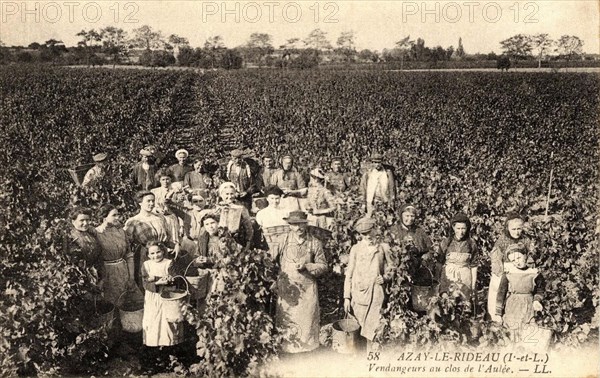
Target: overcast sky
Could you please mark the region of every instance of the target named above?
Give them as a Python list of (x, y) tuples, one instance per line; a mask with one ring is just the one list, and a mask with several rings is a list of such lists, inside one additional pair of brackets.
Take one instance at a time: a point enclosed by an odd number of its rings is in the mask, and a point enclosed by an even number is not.
[(44, 1), (0, 0), (0, 39), (6, 45), (27, 45), (32, 42), (43, 42), (51, 38), (64, 41), (67, 46), (76, 45), (79, 38), (74, 35), (82, 29), (99, 29), (113, 24), (129, 31), (146, 24), (161, 31), (165, 35), (175, 34), (188, 38), (192, 46), (201, 46), (208, 37), (220, 34), (228, 47), (234, 47), (244, 43), (254, 31), (273, 35), (274, 46), (278, 47), (291, 37), (305, 38), (312, 29), (319, 28), (326, 32), (333, 46), (342, 31), (355, 31), (356, 47), (380, 50), (393, 47), (395, 42), (408, 35), (413, 39), (424, 38), (426, 46), (457, 46), (460, 36), (467, 53), (500, 51), (500, 41), (518, 33), (532, 34), (549, 33), (551, 38), (557, 39), (564, 34), (579, 36), (584, 42), (584, 52), (600, 53), (600, 14), (598, 0), (530, 1), (388, 1), (258, 1), (254, 2), (220, 1), (139, 1), (135, 2), (106, 0), (86, 1), (69, 0), (52, 2)]

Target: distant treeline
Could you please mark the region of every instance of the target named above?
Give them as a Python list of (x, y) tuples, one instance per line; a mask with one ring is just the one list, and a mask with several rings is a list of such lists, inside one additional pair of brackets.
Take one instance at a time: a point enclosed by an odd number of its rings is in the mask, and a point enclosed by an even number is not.
[(316, 28), (305, 39), (291, 38), (278, 48), (273, 47), (271, 35), (264, 33), (252, 33), (246, 43), (234, 48), (226, 47), (223, 38), (217, 35), (207, 39), (202, 47), (191, 47), (187, 38), (172, 34), (166, 37), (159, 31), (145, 25), (132, 31), (132, 36), (122, 29), (110, 26), (99, 30), (83, 30), (76, 34), (81, 38), (76, 47), (66, 47), (62, 41), (53, 39), (40, 43), (34, 42), (27, 46), (5, 47), (0, 40), (0, 64), (23, 63), (47, 63), (59, 65), (139, 65), (153, 67), (180, 66), (207, 69), (237, 69), (247, 67), (262, 67), (306, 69), (321, 65), (334, 66), (382, 67), (396, 69), (471, 68), (550, 67), (598, 67), (599, 56), (582, 53), (584, 41), (575, 36), (565, 35), (555, 41), (546, 34), (531, 35), (519, 34), (500, 42), (503, 53), (467, 54), (460, 37), (456, 47), (426, 46), (423, 38), (411, 40), (409, 35), (396, 42), (393, 48), (380, 51), (367, 49), (357, 50), (355, 46), (356, 33), (352, 32), (342, 32), (334, 46), (327, 40), (327, 33)]

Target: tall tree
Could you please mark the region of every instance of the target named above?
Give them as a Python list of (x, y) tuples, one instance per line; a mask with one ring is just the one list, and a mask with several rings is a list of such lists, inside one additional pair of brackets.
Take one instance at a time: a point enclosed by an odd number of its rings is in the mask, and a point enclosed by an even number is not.
[(220, 63), (220, 66), (228, 70), (233, 69), (238, 69), (242, 67), (243, 58), (240, 55), (235, 49), (227, 49), (222, 55)]
[(503, 50), (506, 55), (515, 59), (524, 59), (531, 55), (532, 49), (532, 44), (531, 37), (527, 35), (523, 34), (518, 34), (500, 42), (501, 46)]
[(286, 43), (280, 46), (280, 49), (287, 50), (295, 52), (300, 49), (302, 48), (301, 42), (303, 42), (298, 38), (294, 37), (287, 40), (286, 39)]
[(292, 58), (292, 54), (297, 54), (301, 51), (303, 42), (299, 38), (295, 37), (293, 38), (287, 39), (283, 45), (280, 45), (280, 49), (283, 50), (281, 60), (281, 64), (283, 68), (286, 68), (289, 64)]
[(358, 54), (359, 59), (360, 59), (364, 61), (376, 62), (380, 59), (379, 58), (377, 51), (372, 51), (368, 49), (362, 49)]
[(309, 34), (304, 40), (304, 43), (307, 48), (309, 48), (321, 51), (328, 50), (332, 49), (331, 43), (327, 39), (327, 33), (319, 29), (313, 29)]
[(414, 44), (414, 40), (410, 40), (410, 35), (408, 35), (408, 36), (396, 42), (396, 47), (398, 50), (400, 54), (401, 64), (401, 70), (403, 70), (405, 57), (406, 58), (407, 57), (410, 51), (410, 50)]
[(582, 49), (584, 42), (578, 36), (563, 35), (557, 42), (557, 51), (560, 55), (566, 57), (569, 61), (575, 57), (582, 55), (583, 52)]
[(538, 68), (541, 68), (541, 62), (544, 56), (550, 50), (554, 43), (547, 33), (540, 34), (532, 35), (531, 39), (532, 49), (536, 54), (538, 58)]
[(79, 46), (86, 47), (92, 47), (97, 43), (101, 42), (101, 35), (94, 29), (90, 29), (89, 31), (83, 30), (76, 34), (76, 36), (78, 36), (82, 38), (78, 43)]
[(172, 34), (168, 37), (167, 42), (172, 46), (178, 48), (185, 47), (183, 46), (188, 47), (190, 46), (189, 41), (187, 38), (179, 36), (175, 34)]
[(101, 36), (104, 51), (110, 56), (113, 63), (113, 68), (125, 57), (128, 55), (127, 37), (127, 33), (123, 29), (110, 26), (101, 30), (100, 34)]
[(64, 44), (61, 40), (50, 39), (50, 40), (45, 41), (44, 45), (42, 45), (42, 51), (40, 54), (40, 60), (47, 62), (56, 62), (60, 58), (61, 54), (68, 51)]
[(150, 26), (144, 25), (138, 28), (133, 29), (133, 37), (132, 41), (133, 46), (149, 50), (155, 49), (163, 47), (164, 43), (161, 32), (153, 30)]
[(98, 47), (95, 45), (101, 41), (101, 34), (94, 29), (88, 30), (90, 31), (82, 30), (75, 35), (82, 38), (78, 43), (78, 46), (83, 53), (88, 66), (92, 63), (92, 60)]
[(353, 31), (344, 31), (346, 32), (342, 32), (338, 38), (336, 43), (339, 48), (344, 48), (354, 50), (355, 48), (355, 32)]
[(246, 58), (246, 60), (254, 62), (261, 66), (263, 65), (265, 58), (274, 52), (274, 48), (272, 44), (272, 36), (268, 34), (264, 33), (252, 33), (249, 38), (246, 44), (239, 49), (243, 54)]
[(446, 53), (446, 59), (444, 60), (449, 60), (451, 59), (453, 55), (455, 50), (453, 46), (452, 45), (445, 49)]
[(166, 50), (172, 52), (175, 57), (176, 61), (180, 63), (178, 58), (180, 54), (179, 54), (182, 48), (190, 48), (189, 40), (185, 37), (181, 37), (175, 34), (171, 34), (167, 39), (164, 46)]
[(462, 43), (462, 39), (460, 36), (459, 39), (458, 46), (454, 52), (452, 57), (455, 59), (459, 60), (463, 58), (466, 54)]
[(443, 61), (447, 60), (447, 51), (442, 47), (438, 45), (439, 46), (437, 46), (431, 50), (431, 60), (434, 62)]
[(342, 54), (347, 62), (353, 61), (357, 53), (355, 47), (355, 33), (352, 31), (346, 31), (341, 33), (337, 40), (338, 52)]
[(417, 61), (423, 61), (427, 60), (427, 55), (430, 55), (429, 54), (426, 47), (425, 48), (425, 43), (424, 39), (420, 38), (417, 38), (416, 42), (411, 46), (411, 51), (413, 58)]
[(210, 37), (205, 41), (204, 48), (206, 54), (206, 58), (209, 62), (209, 67), (214, 68), (221, 64), (223, 59), (224, 54), (226, 49), (222, 36), (218, 35)]
[(225, 47), (224, 41), (222, 36), (218, 35), (216, 36), (212, 36), (208, 38), (205, 42), (204, 47), (206, 49), (210, 49), (214, 50), (219, 49), (224, 49)]

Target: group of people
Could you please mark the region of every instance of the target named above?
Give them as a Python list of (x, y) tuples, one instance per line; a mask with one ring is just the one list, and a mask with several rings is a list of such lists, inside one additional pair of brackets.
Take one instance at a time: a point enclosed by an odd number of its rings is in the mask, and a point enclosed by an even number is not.
[[(390, 245), (382, 241), (373, 213), (380, 202), (393, 209), (395, 198), (395, 177), (392, 169), (384, 164), (382, 154), (371, 155), (371, 164), (357, 183), (343, 169), (343, 162), (336, 158), (332, 159), (329, 172), (318, 166), (311, 170), (308, 182), (296, 167), (292, 155), (282, 155), (277, 168), (273, 156), (264, 156), (261, 167), (240, 148), (231, 152), (231, 159), (220, 173), (209, 170), (205, 160), (195, 160), (191, 167), (187, 163), (190, 154), (185, 150), (176, 151), (177, 163), (164, 169), (157, 169), (157, 151), (150, 146), (140, 151), (140, 161), (133, 166), (132, 180), (137, 189), (138, 213), (123, 224), (119, 210), (110, 204), (103, 205), (97, 212), (98, 227), (92, 229), (91, 222), (94, 216), (89, 209), (75, 208), (71, 213), (72, 228), (70, 241), (82, 263), (93, 266), (102, 285), (105, 298), (115, 304), (121, 293), (133, 287), (141, 287), (145, 292), (143, 326), (144, 344), (150, 346), (175, 345), (183, 340), (181, 324), (168, 321), (163, 314), (160, 293), (172, 286), (178, 260), (186, 256), (185, 263), (213, 277), (208, 294), (219, 287), (214, 266), (230, 243), (222, 242), (226, 236), (244, 253), (251, 253), (254, 248), (266, 249), (279, 267), (279, 275), (274, 290), (277, 295), (276, 326), (285, 336), (283, 351), (293, 353), (313, 350), (319, 346), (320, 313), (317, 288), (318, 278), (329, 270), (323, 240), (313, 230), (329, 230), (334, 226), (338, 194), (349, 192), (353, 186), (358, 186), (365, 205), (365, 215), (353, 225), (360, 239), (349, 251), (343, 294), (343, 309), (360, 323), (362, 336), (373, 342), (387, 294), (386, 285), (393, 285), (393, 273), (398, 256), (394, 256)], [(399, 222), (388, 229), (395, 240), (410, 257), (413, 275), (425, 266), (440, 283), (440, 291), (458, 290), (469, 303), (476, 279), (471, 268), (479, 248), (470, 236), (471, 223), (467, 215), (460, 213), (451, 219), (451, 235), (436, 249), (423, 228), (417, 226), (417, 208), (405, 204), (398, 210)], [(541, 310), (539, 292), (541, 286), (539, 273), (526, 264), (533, 243), (523, 235), (523, 219), (517, 215), (509, 214), (505, 230), (491, 251), (492, 271), (487, 307), (491, 318), (515, 330), (532, 319), (534, 311)], [(86, 174), (82, 186), (92, 186), (104, 177), (107, 155), (94, 156), (97, 165)], [(219, 200), (211, 205), (209, 199), (215, 191)], [(198, 309), (202, 308), (205, 300), (198, 298)]]

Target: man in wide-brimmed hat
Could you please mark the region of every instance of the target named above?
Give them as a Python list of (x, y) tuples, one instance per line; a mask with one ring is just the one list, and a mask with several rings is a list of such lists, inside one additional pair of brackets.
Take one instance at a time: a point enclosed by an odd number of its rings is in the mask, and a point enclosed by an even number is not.
[(391, 169), (383, 165), (383, 154), (375, 153), (371, 156), (370, 160), (372, 164), (371, 168), (363, 174), (361, 181), (361, 190), (366, 203), (367, 214), (371, 214), (374, 208), (374, 204), (378, 202), (386, 204), (391, 207), (395, 200), (396, 195), (395, 190), (395, 178)]
[(93, 156), (93, 160), (95, 164), (86, 174), (82, 182), (82, 187), (89, 187), (97, 185), (101, 179), (105, 176), (108, 156), (106, 153), (99, 153)]
[(319, 347), (319, 333), (320, 311), (318, 297), (318, 291), (316, 278), (327, 271), (328, 266), (321, 242), (307, 232), (307, 214), (301, 211), (293, 211), (285, 219), (289, 225), (290, 231), (282, 244), (271, 248), (272, 255), (280, 266), (280, 272), (277, 283), (278, 300), (276, 318), (276, 325), (280, 333), (284, 335), (283, 352), (294, 353), (310, 351)]

